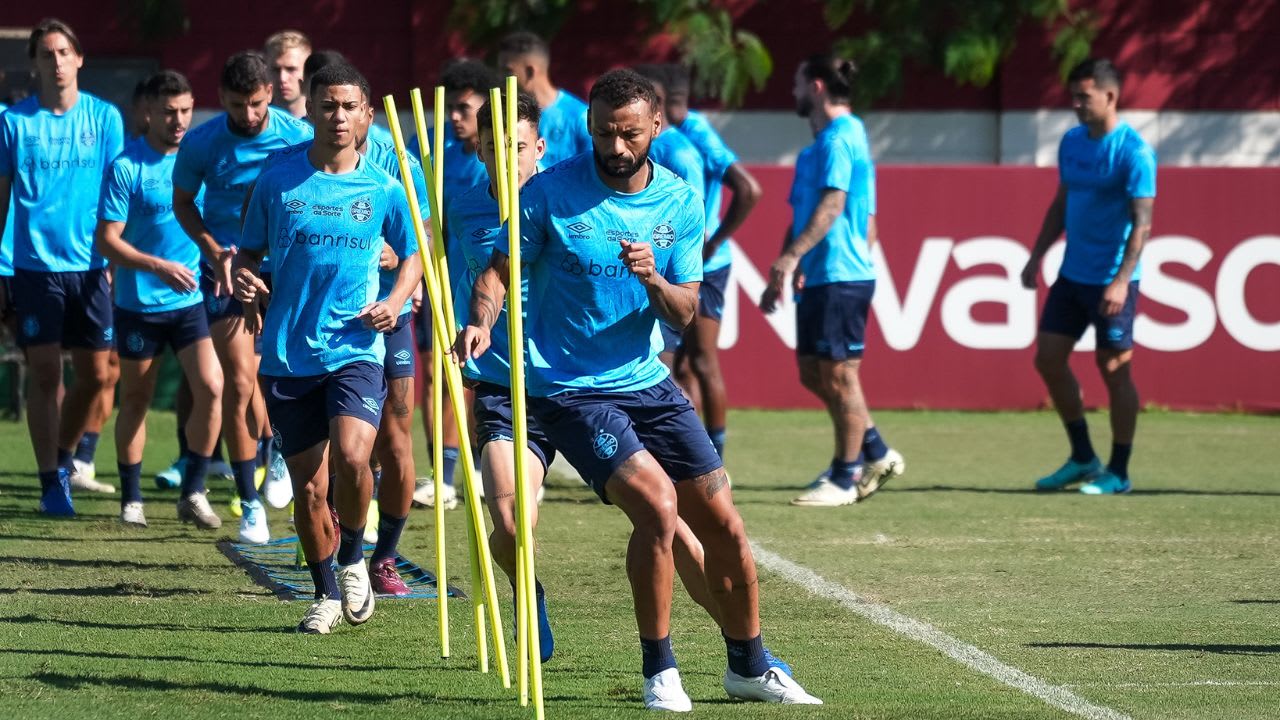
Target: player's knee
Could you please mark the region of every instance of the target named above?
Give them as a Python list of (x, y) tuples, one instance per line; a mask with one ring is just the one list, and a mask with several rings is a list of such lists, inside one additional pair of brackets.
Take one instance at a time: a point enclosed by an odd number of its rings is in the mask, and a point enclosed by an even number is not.
[(153, 397), (153, 388), (135, 387), (121, 388), (119, 399), (119, 409), (122, 414), (136, 414), (147, 409)]
[(1067, 368), (1067, 359), (1055, 353), (1048, 352), (1039, 347), (1034, 357), (1034, 366), (1039, 374), (1044, 377), (1053, 377), (1061, 374)]
[(225, 399), (241, 406), (247, 405), (256, 388), (256, 381), (253, 376), (238, 372), (223, 381), (222, 394)]

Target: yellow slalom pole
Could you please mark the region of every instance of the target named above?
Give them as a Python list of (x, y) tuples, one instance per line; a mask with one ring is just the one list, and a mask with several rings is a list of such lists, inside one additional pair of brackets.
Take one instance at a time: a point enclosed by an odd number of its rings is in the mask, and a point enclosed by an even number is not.
[[(497, 603), (491, 558), (486, 541), (474, 544), (480, 560), (483, 593), (497, 644), (497, 659), (504, 687), (511, 687), (505, 649), (501, 643), (501, 618)], [(404, 142), (393, 97), (389, 95), (383, 98), (410, 207), (418, 207), (416, 194), (407, 162)], [(449, 346), (449, 331), (444, 314), (446, 301), (436, 273), (424, 272), (433, 320), (433, 333), (445, 348)], [(487, 538), (486, 527), (478, 507), (479, 499), (472, 478), (472, 460), (469, 442), (462, 442), (460, 447), (464, 473), (471, 526), (477, 538)], [(461, 437), (468, 438), (461, 374), (455, 364), (446, 361), (442, 367), (452, 408), (457, 416)], [(411, 213), (424, 269), (433, 267), (426, 246), (427, 234), (418, 213)], [(439, 229), (441, 215), (433, 208), (433, 229)], [(427, 173), (428, 183), (434, 182), (433, 173)]]
[(491, 88), (490, 93), (490, 104), (492, 119), (495, 156), (495, 167), (498, 171), (495, 180), (499, 210), (499, 222), (506, 222), (509, 208), (509, 198), (506, 153), (506, 136), (504, 132), (502, 96), (499, 88)]
[(536, 719), (541, 720), (545, 717), (540, 652), (540, 640), (536, 618), (536, 581), (531, 503), (535, 500), (528, 491), (528, 469), (525, 462), (528, 437), (524, 368), (525, 357), (524, 346), (520, 219), (517, 92), (516, 77), (508, 76), (506, 84), (506, 102), (508, 138), (507, 168), (510, 210), (508, 222), (510, 270), (508, 301), (509, 346), (511, 350), (511, 387), (514, 445), (514, 460), (518, 535), (517, 550), (524, 571), (519, 591), (525, 595), (523, 618), (528, 628), (528, 661)]

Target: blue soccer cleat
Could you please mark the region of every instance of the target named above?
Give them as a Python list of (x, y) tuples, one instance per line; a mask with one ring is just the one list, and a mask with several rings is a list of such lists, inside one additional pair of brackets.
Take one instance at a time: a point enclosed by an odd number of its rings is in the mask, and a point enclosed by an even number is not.
[(1081, 463), (1068, 459), (1065, 464), (1051, 474), (1038, 480), (1035, 485), (1035, 489), (1041, 491), (1052, 491), (1059, 490), (1076, 483), (1090, 481), (1102, 471), (1102, 466), (1099, 458), (1095, 457), (1086, 463)]
[(765, 646), (764, 651), (764, 658), (768, 665), (779, 670), (789, 676), (794, 677), (792, 669), (786, 662), (773, 655), (769, 649)]
[[(554, 651), (554, 638), (549, 622), (546, 606), (545, 592), (541, 583), (537, 581), (536, 588), (536, 601), (539, 637), (539, 645), (541, 662), (547, 662), (552, 658)], [(518, 634), (518, 618), (513, 615), (513, 638)]]
[(1081, 486), (1080, 493), (1088, 495), (1108, 495), (1129, 493), (1131, 489), (1131, 482), (1126, 478), (1122, 478), (1108, 470), (1104, 470), (1093, 480)]
[(155, 483), (158, 489), (174, 489), (180, 487), (185, 473), (186, 461), (186, 457), (180, 457), (172, 463), (170, 467), (162, 471), (155, 476)]
[(69, 470), (62, 466), (58, 470), (57, 483), (44, 492), (39, 502), (39, 512), (46, 515), (58, 517), (72, 517), (76, 516), (70, 492)]

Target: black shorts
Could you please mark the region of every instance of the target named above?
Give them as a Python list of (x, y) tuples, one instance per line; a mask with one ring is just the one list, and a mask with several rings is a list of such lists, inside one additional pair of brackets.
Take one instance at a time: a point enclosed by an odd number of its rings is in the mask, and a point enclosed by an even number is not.
[[(483, 448), (487, 443), (495, 441), (514, 441), (514, 435), (512, 402), (509, 388), (482, 381), (477, 381), (472, 384), (474, 395), (473, 411), (479, 447)], [(541, 460), (544, 470), (549, 467), (555, 456), (555, 449), (550, 440), (541, 429), (536, 420), (530, 417), (527, 428), (528, 448)]]
[(284, 457), (291, 457), (329, 439), (329, 422), (337, 416), (351, 416), (367, 422), (376, 429), (380, 424), (387, 388), (383, 368), (370, 362), (360, 360), (323, 375), (296, 377), (261, 376), (267, 390), (265, 398), (275, 438)]
[(162, 353), (166, 346), (171, 347), (175, 354), (186, 347), (210, 336), (207, 318), (204, 308), (198, 304), (175, 310), (152, 313), (142, 313), (115, 308), (116, 334), (116, 348), (121, 358), (134, 360), (151, 359)]
[(1051, 287), (1043, 309), (1039, 328), (1040, 332), (1067, 336), (1079, 341), (1090, 324), (1095, 328), (1096, 347), (1100, 349), (1127, 350), (1133, 348), (1133, 327), (1136, 315), (1136, 305), (1140, 287), (1137, 281), (1130, 282), (1125, 304), (1120, 313), (1113, 317), (1105, 317), (1101, 311), (1102, 297), (1107, 285), (1082, 284), (1060, 277)]
[(105, 268), (79, 272), (42, 272), (15, 268), (11, 284), (12, 297), (18, 320), (17, 345), (22, 348), (59, 343), (64, 348), (99, 350), (111, 348), (114, 342), (113, 305), (110, 286)]
[(815, 356), (823, 359), (839, 361), (863, 356), (865, 344), (865, 329), (876, 281), (857, 281), (826, 284), (804, 288), (796, 307), (796, 354), (803, 356)]

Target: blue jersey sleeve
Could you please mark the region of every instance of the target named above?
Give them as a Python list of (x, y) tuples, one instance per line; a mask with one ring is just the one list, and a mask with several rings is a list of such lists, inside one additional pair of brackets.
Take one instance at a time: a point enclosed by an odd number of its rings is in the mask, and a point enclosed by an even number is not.
[(402, 260), (407, 259), (417, 252), (418, 246), (409, 210), (407, 196), (401, 185), (393, 183), (387, 186), (388, 209), (384, 217), (382, 230), (385, 241)]
[(677, 230), (676, 250), (671, 254), (667, 268), (663, 275), (669, 282), (677, 284), (701, 281), (703, 276), (704, 213), (688, 207)]
[[(539, 178), (535, 177), (526, 184), (521, 193), (521, 217), (520, 228), (521, 244), (520, 248), (522, 264), (528, 264), (535, 262), (545, 246), (548, 236), (548, 221), (542, 189), (543, 183), (538, 182)], [(495, 249), (506, 255), (510, 255), (510, 234), (505, 223), (494, 245)]]
[(269, 193), (260, 181), (255, 185), (245, 212), (239, 248), (256, 252), (264, 252), (268, 249), (267, 234), (268, 212), (267, 206)]
[(710, 123), (704, 119), (699, 122), (692, 123), (688, 136), (704, 159), (706, 176), (710, 180), (717, 180), (722, 179), (725, 173), (738, 159), (736, 155), (726, 144)]
[(99, 210), (99, 219), (108, 222), (127, 222), (128, 218), (130, 199), (134, 189), (135, 177), (132, 164), (127, 162), (121, 158), (113, 162), (104, 180), (101, 194)]
[(821, 163), (819, 171), (820, 188), (829, 188), (849, 192), (851, 187), (854, 170), (854, 154), (857, 150), (849, 146), (834, 137), (829, 137), (821, 145), (819, 149), (821, 153)]
[(1133, 154), (1126, 183), (1126, 191), (1130, 198), (1154, 198), (1156, 194), (1156, 159), (1152, 150), (1148, 147), (1142, 147)]
[(180, 145), (176, 156), (172, 179), (174, 187), (192, 193), (197, 193), (203, 183), (205, 174), (204, 147), (199, 146), (185, 139)]
[(15, 129), (11, 123), (7, 121), (3, 113), (0, 113), (0, 177), (13, 178), (13, 152), (14, 146), (13, 142)]
[(124, 151), (124, 128), (122, 116), (117, 108), (111, 104), (103, 116), (103, 128), (105, 156), (109, 158), (116, 158)]
[(410, 170), (419, 207), (419, 212), (424, 221), (431, 217), (430, 204), (430, 199), (427, 190), (424, 172), (419, 161), (410, 157), (409, 160)]

